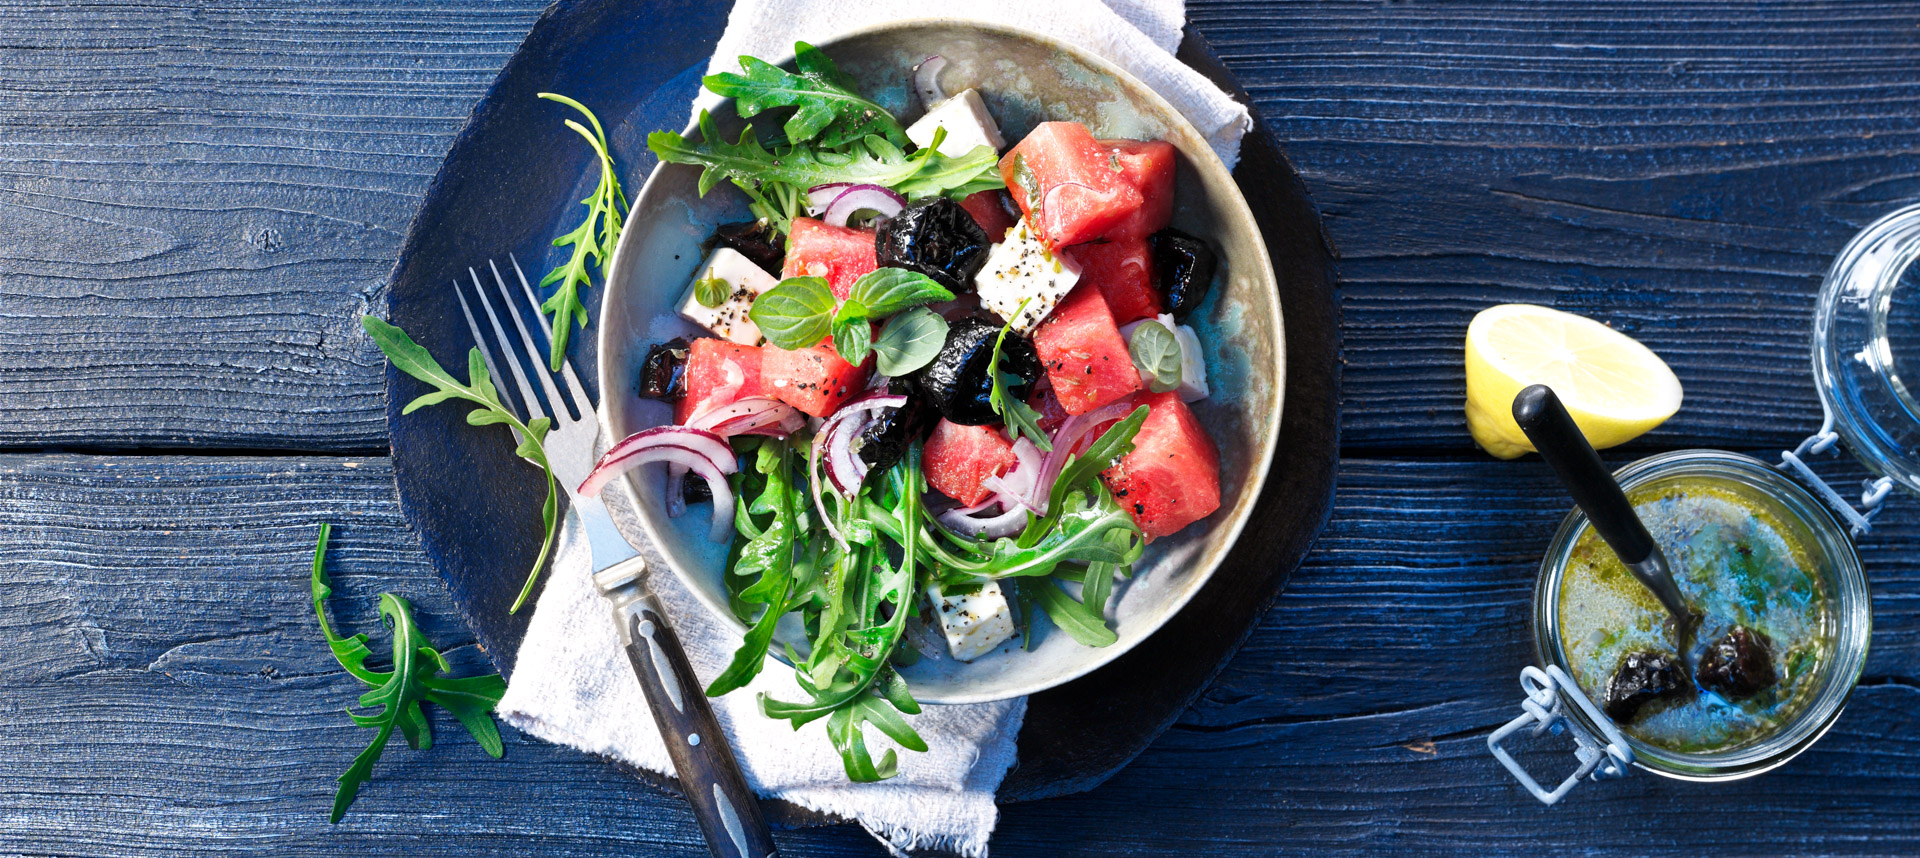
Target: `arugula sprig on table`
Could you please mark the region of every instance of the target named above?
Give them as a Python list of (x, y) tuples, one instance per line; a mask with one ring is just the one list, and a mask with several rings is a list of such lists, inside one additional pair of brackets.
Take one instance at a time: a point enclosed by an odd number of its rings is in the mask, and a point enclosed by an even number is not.
[(332, 594), (331, 582), (324, 569), (331, 526), (322, 523), (315, 550), (309, 587), (319, 625), (336, 661), (350, 674), (372, 688), (357, 699), (360, 706), (376, 709), (371, 715), (348, 713), (356, 725), (377, 730), (376, 736), (338, 779), (339, 784), (329, 820), (338, 823), (372, 774), (372, 770), (396, 728), (414, 750), (426, 750), (432, 746), (432, 732), (420, 703), (429, 702), (445, 708), (470, 732), (489, 756), (502, 758), (504, 745), (490, 714), (505, 692), (505, 681), (497, 674), (456, 678), (437, 675), (452, 668), (444, 655), (429, 642), (414, 622), (408, 600), (391, 593), (379, 594), (379, 613), (393, 635), (392, 668), (379, 672), (366, 666), (372, 654), (366, 633), (343, 637), (336, 634), (327, 619), (325, 602)]
[(402, 409), (403, 416), (425, 406), (458, 399), (477, 406), (465, 416), (468, 423), (475, 426), (506, 424), (518, 435), (516, 454), (542, 470), (548, 492), (541, 511), (546, 532), (544, 542), (509, 613), (514, 613), (526, 602), (555, 542), (559, 520), (558, 486), (542, 443), (551, 426), (551, 419), (543, 416), (524, 423), (503, 404), (489, 376), (484, 359), (478, 348), (468, 350), (468, 382), (463, 384), (441, 367), (426, 349), (415, 343), (403, 330), (369, 314), (362, 319), (363, 326), (394, 367), (435, 389), (412, 400)]
[(587, 209), (587, 216), (578, 228), (552, 241), (555, 247), (573, 246), (568, 260), (546, 274), (539, 283), (541, 289), (558, 282), (558, 287), (540, 308), (553, 319), (553, 340), (550, 358), (550, 371), (560, 372), (574, 324), (584, 329), (589, 321), (588, 313), (580, 297), (580, 289), (591, 284), (589, 267), (604, 268), (618, 243), (623, 218), (629, 207), (617, 177), (604, 130), (594, 114), (577, 100), (555, 93), (541, 92), (538, 97), (564, 104), (583, 114), (592, 127), (591, 131), (576, 120), (567, 119), (564, 124), (584, 138), (597, 156), (601, 176), (594, 190), (582, 203)]
[[(945, 319), (923, 308), (925, 304), (955, 299), (952, 293), (925, 275), (899, 268), (880, 268), (857, 279), (844, 302), (837, 302), (824, 278), (809, 276), (788, 278), (755, 299), (748, 315), (772, 344), (788, 351), (813, 347), (831, 335), (837, 353), (850, 364), (859, 365), (875, 352), (884, 373), (895, 377), (918, 369), (935, 359), (948, 331)], [(877, 341), (872, 336), (871, 323), (895, 317)]]

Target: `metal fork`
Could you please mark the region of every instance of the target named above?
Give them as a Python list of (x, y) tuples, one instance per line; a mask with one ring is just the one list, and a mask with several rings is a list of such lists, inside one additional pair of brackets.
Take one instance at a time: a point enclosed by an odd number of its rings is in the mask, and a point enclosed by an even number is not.
[[(601, 498), (576, 491), (595, 464), (599, 425), (595, 407), (569, 361), (563, 360), (558, 382), (546, 369), (553, 331), (516, 258), (509, 257), (520, 288), (513, 291), (490, 259), (491, 279), (517, 337), (510, 336), (476, 270), (469, 268), (472, 286), (500, 353), (497, 359), (458, 279), (453, 284), (472, 334), (491, 376), (500, 380), (503, 363), (515, 383), (524, 419), (553, 418), (543, 445), (555, 477), (567, 490), (571, 513), (578, 518), (590, 546), (595, 587), (612, 602), (615, 624), (687, 797), (713, 854), (722, 858), (767, 858), (776, 854), (770, 832), (658, 598), (647, 588), (647, 564), (617, 530)], [(542, 406), (526, 367), (544, 392), (547, 408)], [(513, 398), (501, 384), (501, 402), (514, 409)], [(530, 312), (535, 322), (530, 328), (525, 319)]]

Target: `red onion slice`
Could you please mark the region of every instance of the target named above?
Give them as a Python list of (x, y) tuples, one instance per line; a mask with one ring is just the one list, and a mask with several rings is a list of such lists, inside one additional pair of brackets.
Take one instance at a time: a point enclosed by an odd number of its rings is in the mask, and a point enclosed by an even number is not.
[(1007, 537), (1018, 533), (1026, 527), (1029, 513), (1024, 507), (1014, 506), (996, 515), (986, 518), (978, 518), (963, 514), (958, 510), (950, 510), (936, 515), (936, 521), (957, 535), (970, 539)]
[(883, 220), (899, 214), (905, 208), (906, 200), (900, 194), (879, 185), (864, 184), (851, 186), (834, 198), (824, 211), (823, 220), (831, 226), (846, 227), (850, 218), (856, 211), (873, 210)]
[(820, 473), (820, 459), (826, 439), (826, 432), (817, 432), (810, 447), (808, 463), (808, 479), (812, 498), (818, 517), (837, 543), (843, 547), (847, 546), (847, 541), (825, 508), (821, 484), (826, 480)]
[(816, 444), (825, 443), (826, 475), (841, 496), (849, 496), (858, 490), (868, 471), (868, 467), (851, 449), (852, 443), (871, 421), (870, 413), (886, 408), (904, 406), (907, 400), (904, 395), (870, 392), (845, 404), (823, 424), (816, 438)]
[(1035, 491), (1043, 471), (1043, 457), (1037, 446), (1029, 439), (1023, 436), (1014, 442), (1013, 451), (1017, 459), (1017, 465), (1003, 475), (990, 476), (983, 481), (982, 485), (1004, 497), (1009, 505), (1019, 505), (1043, 516), (1046, 511), (1047, 497)]
[(706, 430), (723, 437), (746, 434), (785, 436), (791, 434), (804, 424), (804, 419), (800, 412), (791, 406), (770, 397), (748, 397), (708, 411), (688, 421), (686, 425), (690, 428)]
[(854, 182), (841, 181), (820, 184), (809, 188), (808, 193), (807, 211), (809, 215), (818, 216), (846, 189), (859, 184)]
[(1052, 449), (1043, 463), (1033, 493), (1043, 506), (1050, 501), (1053, 485), (1064, 468), (1069, 455), (1077, 454), (1090, 431), (1104, 423), (1123, 418), (1132, 411), (1125, 402), (1111, 404), (1093, 412), (1068, 417), (1050, 439)]
[[(709, 532), (709, 540), (716, 542), (729, 542), (733, 529), (735, 512), (733, 494), (724, 474), (732, 472), (731, 466), (724, 470), (700, 451), (664, 443), (660, 443), (627, 453), (616, 468), (605, 469), (608, 474), (616, 475), (632, 468), (655, 462), (664, 462), (682, 467), (700, 475), (706, 482), (713, 497), (713, 517)], [(603, 472), (598, 466), (589, 479), (589, 485), (582, 485), (583, 493), (590, 487), (590, 483)], [(613, 476), (607, 476), (602, 485), (611, 480)]]
[(665, 494), (665, 508), (670, 518), (677, 518), (685, 514), (687, 507), (684, 495), (684, 477), (689, 471), (685, 466), (675, 462), (669, 462), (666, 473)]
[(949, 61), (939, 55), (932, 55), (913, 68), (913, 80), (915, 91), (921, 102), (923, 109), (930, 110), (948, 97), (938, 84), (938, 77)]
[(581, 494), (596, 496), (617, 477), (639, 464), (632, 459), (652, 449), (665, 447), (686, 450), (701, 457), (719, 473), (728, 474), (737, 471), (737, 460), (726, 440), (711, 432), (682, 426), (666, 426), (641, 431), (619, 442), (604, 455), (578, 489)]

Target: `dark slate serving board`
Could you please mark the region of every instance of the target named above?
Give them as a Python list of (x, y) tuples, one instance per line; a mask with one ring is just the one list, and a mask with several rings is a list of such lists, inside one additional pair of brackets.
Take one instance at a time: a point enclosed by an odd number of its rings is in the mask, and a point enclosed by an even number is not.
[[(565, 92), (594, 108), (607, 127), (624, 186), (636, 190), (655, 162), (643, 145), (647, 131), (682, 126), (700, 74), (723, 25), (725, 8), (700, 3), (655, 2), (644, 10), (612, 0), (559, 3), (541, 17), (459, 134), (410, 228), (392, 279), (388, 319), (409, 332), (447, 366), (461, 366), (471, 341), (448, 283), (472, 266), (514, 254), (535, 278), (561, 256), (545, 242), (576, 224), (592, 172), (586, 149), (561, 124), (561, 108), (536, 98), (537, 91)], [(1274, 474), (1239, 544), (1210, 583), (1183, 612), (1151, 639), (1100, 671), (1032, 698), (1020, 741), (1020, 762), (1001, 789), (1002, 800), (1019, 801), (1086, 791), (1104, 781), (1133, 759), (1196, 698), (1256, 624), (1328, 519), (1338, 445), (1338, 330), (1330, 251), (1302, 184), (1264, 124), (1248, 137), (1236, 175), (1261, 224), (1280, 279), (1288, 349), (1286, 406)], [(419, 392), (416, 382), (388, 369), (389, 422), (400, 505), (493, 663), (508, 675), (530, 612), (505, 613), (539, 544), (540, 480), (490, 429), (468, 427), (456, 408), (427, 409), (402, 417), (398, 411)], [(1233, 91), (1238, 87), (1198, 35), (1189, 30), (1180, 57)], [(576, 335), (573, 359), (583, 370), (595, 361), (592, 330)], [(792, 825), (821, 820), (794, 808), (773, 808), (776, 817)], [(636, 771), (647, 781), (671, 789), (671, 781)]]

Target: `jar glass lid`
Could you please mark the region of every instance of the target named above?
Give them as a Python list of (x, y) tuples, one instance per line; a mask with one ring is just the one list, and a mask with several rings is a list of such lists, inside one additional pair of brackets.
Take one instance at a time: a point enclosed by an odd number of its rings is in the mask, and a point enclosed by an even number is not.
[(1848, 243), (1827, 274), (1816, 311), (1813, 354), (1815, 379), (1833, 427), (1851, 450), (1868, 468), (1913, 492), (1920, 493), (1920, 269), (1913, 265), (1920, 256), (1920, 204), (1897, 211), (1873, 223)]

